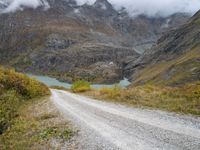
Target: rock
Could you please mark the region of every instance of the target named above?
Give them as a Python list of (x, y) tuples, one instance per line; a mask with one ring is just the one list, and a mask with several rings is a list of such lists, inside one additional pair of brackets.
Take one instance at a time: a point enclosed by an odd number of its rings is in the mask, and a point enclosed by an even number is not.
[(57, 34), (50, 34), (47, 38), (45, 45), (47, 49), (51, 50), (55, 50), (66, 49), (72, 45), (76, 43), (72, 40), (67, 39), (62, 36), (63, 35)]
[(86, 69), (75, 69), (75, 71), (73, 72), (76, 76), (77, 79), (82, 79), (86, 80), (90, 82), (97, 83), (107, 83), (109, 84), (116, 83), (120, 80), (121, 80), (123, 76), (122, 77), (122, 72), (120, 68), (115, 64), (111, 65), (109, 65), (109, 62), (98, 62), (90, 66)]

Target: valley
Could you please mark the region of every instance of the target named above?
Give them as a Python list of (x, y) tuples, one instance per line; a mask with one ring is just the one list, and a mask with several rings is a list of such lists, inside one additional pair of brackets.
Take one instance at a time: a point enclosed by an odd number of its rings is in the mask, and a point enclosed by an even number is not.
[(0, 150), (41, 150), (45, 149), (54, 150), (119, 150), (178, 150), (187, 149), (196, 150), (200, 149), (200, 2), (193, 0), (173, 1), (165, 0), (161, 2), (154, 0), (150, 3), (144, 0), (128, 0), (124, 1), (110, 0), (33, 0), (29, 1), (19, 0), (0, 0)]
[[(86, 5), (78, 6), (74, 0), (67, 1), (65, 0), (58, 0), (54, 1), (49, 1), (50, 8), (44, 12), (40, 7), (35, 10), (31, 9), (27, 9), (13, 13), (4, 14), (0, 15), (0, 38), (1, 42), (0, 51), (0, 63), (7, 66), (11, 66), (22, 72), (29, 72), (33, 74), (50, 75), (62, 81), (71, 82), (79, 79), (83, 79), (95, 83), (103, 83), (110, 84), (119, 82), (124, 77), (128, 78), (130, 77), (126, 69), (132, 61), (137, 60), (145, 50), (146, 50), (152, 47), (163, 33), (170, 29), (175, 28), (183, 24), (189, 19), (190, 15), (186, 13), (177, 13), (167, 17), (152, 18), (142, 15), (140, 15), (135, 18), (130, 17), (126, 10), (120, 11), (115, 10), (113, 6), (106, 0), (98, 0), (92, 5)], [(105, 10), (101, 8), (101, 4), (106, 6)]]

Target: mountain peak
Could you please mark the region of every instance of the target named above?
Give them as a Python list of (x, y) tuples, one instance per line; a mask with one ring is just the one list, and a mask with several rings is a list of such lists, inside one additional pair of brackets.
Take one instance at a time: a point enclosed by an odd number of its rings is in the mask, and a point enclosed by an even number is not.
[(96, 3), (110, 3), (106, 0), (96, 0), (95, 4)]
[(8, 4), (1, 0), (0, 1), (0, 11), (1, 11), (7, 7), (8, 5)]
[(96, 0), (95, 4), (94, 2), (94, 7), (96, 8), (105, 9), (103, 10), (109, 9), (113, 9), (113, 7), (111, 3), (110, 3), (106, 0)]

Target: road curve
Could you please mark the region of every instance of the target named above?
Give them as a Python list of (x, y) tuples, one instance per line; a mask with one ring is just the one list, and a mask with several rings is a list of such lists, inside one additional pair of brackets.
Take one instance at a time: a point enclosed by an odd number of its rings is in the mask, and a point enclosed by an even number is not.
[(52, 95), (51, 99), (56, 106), (65, 117), (70, 120), (80, 128), (80, 146), (76, 149), (87, 150), (103, 150), (101, 149), (110, 150), (157, 150), (200, 150), (200, 118), (196, 117), (188, 116), (176, 115), (176, 114), (159, 111), (151, 110), (147, 110), (135, 108), (130, 108), (120, 105), (99, 101), (88, 98), (63, 91), (59, 90), (55, 90), (51, 89)]

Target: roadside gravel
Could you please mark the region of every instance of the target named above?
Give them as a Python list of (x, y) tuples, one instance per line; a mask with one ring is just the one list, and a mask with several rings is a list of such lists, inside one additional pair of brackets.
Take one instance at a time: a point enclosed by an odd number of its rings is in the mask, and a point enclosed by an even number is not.
[(75, 125), (80, 129), (78, 140), (78, 145), (77, 149), (84, 150), (114, 150), (118, 149), (123, 150), (153, 150), (157, 149), (168, 150), (196, 150), (200, 149), (200, 118), (191, 116), (186, 116), (160, 111), (149, 110), (134, 108), (130, 108), (120, 105), (95, 100), (63, 91), (57, 90), (51, 90), (52, 94), (51, 98), (54, 103), (62, 114), (68, 119)]

